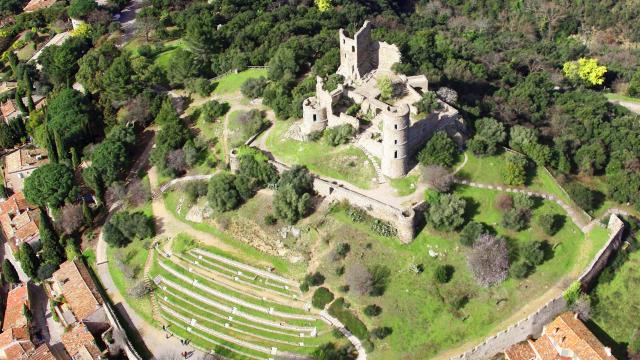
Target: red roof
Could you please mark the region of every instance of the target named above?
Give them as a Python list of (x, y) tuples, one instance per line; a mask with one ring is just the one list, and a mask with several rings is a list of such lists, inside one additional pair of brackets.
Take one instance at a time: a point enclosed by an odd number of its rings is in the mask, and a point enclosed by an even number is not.
[(78, 321), (84, 320), (96, 311), (102, 306), (103, 302), (98, 290), (85, 265), (78, 259), (73, 261), (67, 261), (60, 266), (60, 269), (53, 273), (52, 277), (59, 288), (66, 302)]
[(7, 297), (7, 303), (3, 323), (2, 330), (6, 331), (10, 329), (28, 325), (28, 321), (23, 312), (23, 307), (26, 305), (29, 309), (28, 289), (26, 284), (23, 284), (10, 291)]

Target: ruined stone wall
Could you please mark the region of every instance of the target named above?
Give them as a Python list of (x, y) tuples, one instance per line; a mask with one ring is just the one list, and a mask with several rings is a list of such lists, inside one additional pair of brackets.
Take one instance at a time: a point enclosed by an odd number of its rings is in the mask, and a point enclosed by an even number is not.
[[(467, 352), (451, 358), (453, 360), (481, 360), (490, 358), (495, 355), (504, 351), (512, 345), (525, 340), (530, 337), (536, 338), (540, 336), (544, 326), (550, 322), (561, 313), (566, 310), (566, 302), (562, 295), (553, 299), (535, 312), (504, 330), (492, 336), (487, 338), (480, 344)], [(624, 230), (624, 224), (615, 214), (610, 217), (608, 228), (610, 232), (610, 236), (608, 241), (596, 256), (592, 262), (578, 279), (584, 287), (592, 283), (597, 276), (604, 268), (621, 243)]]
[(392, 44), (389, 44), (385, 42), (378, 42), (377, 57), (378, 60), (377, 69), (381, 71), (391, 71), (391, 67), (396, 63), (401, 63), (401, 54), (397, 46)]

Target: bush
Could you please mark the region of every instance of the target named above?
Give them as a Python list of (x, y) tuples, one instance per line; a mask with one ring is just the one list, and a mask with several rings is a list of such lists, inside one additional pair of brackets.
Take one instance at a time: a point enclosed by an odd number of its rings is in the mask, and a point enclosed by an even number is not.
[(379, 296), (383, 295), (389, 282), (391, 273), (389, 268), (385, 266), (381, 265), (375, 265), (371, 270), (372, 281), (371, 284), (371, 289), (369, 292), (369, 296)]
[(369, 317), (374, 317), (380, 315), (382, 312), (382, 308), (379, 306), (375, 304), (369, 304), (371, 305), (367, 305), (364, 310), (364, 314)]
[(568, 306), (572, 306), (578, 299), (582, 293), (581, 283), (579, 281), (575, 281), (567, 288), (563, 294), (563, 296)]
[(449, 265), (440, 265), (436, 267), (434, 274), (434, 278), (437, 282), (442, 284), (447, 283), (451, 280), (452, 277), (455, 270), (453, 266)]
[(311, 274), (307, 274), (304, 281), (306, 282), (311, 286), (318, 286), (323, 284), (325, 280), (325, 278), (321, 273), (316, 271), (315, 273)]
[(525, 194), (519, 193), (517, 193), (512, 196), (513, 202), (513, 206), (515, 209), (522, 210), (532, 210), (535, 204), (535, 202), (533, 198)]
[(436, 201), (430, 204), (426, 214), (428, 223), (430, 224), (436, 229), (440, 231), (452, 231), (457, 229), (463, 225), (465, 221), (464, 215), (466, 206), (466, 201), (455, 194), (443, 194), (438, 197)]
[(323, 287), (319, 287), (314, 293), (312, 299), (312, 305), (318, 309), (324, 309), (326, 305), (330, 303), (334, 300), (334, 294), (327, 289)]
[(392, 333), (392, 328), (388, 327), (380, 327), (372, 330), (371, 333), (375, 338), (379, 339), (383, 339), (385, 338)]
[(222, 212), (232, 210), (240, 204), (240, 196), (234, 184), (235, 176), (228, 173), (221, 173), (213, 176), (208, 185), (208, 192), (207, 197), (210, 205), (216, 210)]
[(506, 228), (514, 230), (519, 231), (523, 230), (528, 227), (529, 217), (529, 212), (525, 210), (511, 209), (504, 213), (501, 221), (501, 225)]
[(193, 203), (199, 198), (207, 194), (207, 183), (204, 181), (190, 181), (185, 184), (183, 189), (185, 194), (187, 203)]
[(558, 219), (560, 215), (552, 214), (541, 214), (538, 219), (538, 223), (541, 228), (546, 235), (552, 236), (560, 230), (561, 226), (561, 221)]
[(205, 97), (209, 95), (213, 89), (212, 83), (208, 79), (204, 78), (196, 78), (190, 79), (187, 83), (187, 88), (192, 92), (197, 94), (202, 97)]
[(303, 293), (307, 293), (305, 292), (309, 291), (309, 286), (308, 282), (304, 281), (300, 284), (300, 289)]
[(544, 251), (544, 244), (539, 241), (533, 241), (525, 244), (520, 250), (520, 257), (529, 263), (536, 266), (542, 264), (544, 261), (545, 256)]
[(528, 162), (524, 156), (517, 154), (511, 153), (507, 153), (505, 160), (506, 160), (505, 167), (503, 171), (503, 181), (508, 185), (512, 185), (517, 186), (524, 185), (526, 181), (526, 170)]
[(460, 234), (460, 238), (459, 240), (462, 245), (470, 247), (474, 244), (475, 240), (483, 234), (489, 233), (489, 230), (485, 224), (478, 222), (473, 222), (473, 221), (466, 224), (463, 228)]
[(258, 78), (252, 78), (248, 79), (242, 84), (241, 89), (241, 93), (246, 97), (251, 99), (263, 97), (263, 92), (267, 84), (267, 79), (263, 77)]
[(265, 225), (275, 225), (277, 222), (277, 218), (272, 214), (268, 214), (264, 217), (264, 221)]
[(335, 274), (338, 276), (342, 276), (345, 272), (345, 266), (340, 266), (335, 269)]
[(323, 135), (323, 131), (321, 130), (317, 130), (319, 131), (314, 131), (310, 132), (307, 136), (307, 140), (310, 141), (315, 142), (321, 139)]
[(457, 161), (457, 147), (454, 141), (443, 131), (437, 131), (431, 138), (424, 147), (418, 154), (418, 160), (423, 166), (434, 165), (438, 165), (446, 167), (452, 166)]
[(419, 114), (429, 114), (434, 111), (442, 109), (442, 104), (438, 100), (436, 93), (431, 91), (428, 91), (423, 94), (421, 99), (414, 104)]
[(490, 235), (484, 234), (476, 240), (472, 250), (467, 256), (467, 261), (475, 279), (483, 286), (487, 287), (501, 282), (505, 280), (508, 274), (509, 264), (509, 254), (506, 242), (503, 238), (497, 237)]
[(339, 126), (329, 128), (324, 131), (324, 136), (327, 142), (331, 146), (336, 146), (340, 145), (345, 144), (355, 135), (356, 129), (352, 125), (348, 124), (344, 124)]
[(425, 180), (428, 186), (434, 189), (439, 192), (450, 192), (454, 184), (454, 176), (445, 168), (441, 166), (437, 165), (429, 165), (431, 166), (426, 166), (422, 172), (423, 177)]
[(350, 249), (350, 245), (347, 243), (341, 243), (336, 246), (336, 253), (339, 257), (340, 258), (344, 258), (349, 253)]
[(595, 209), (597, 205), (596, 197), (596, 193), (590, 189), (579, 183), (571, 183), (565, 186), (566, 189), (573, 201), (579, 206), (586, 211), (591, 211)]
[(132, 241), (136, 239), (142, 239), (149, 238), (155, 235), (155, 227), (152, 218), (147, 216), (141, 212), (133, 212), (121, 211), (112, 216), (103, 229), (106, 242), (115, 247), (124, 247)]
[(524, 261), (518, 261), (511, 266), (510, 272), (512, 276), (518, 279), (522, 279), (526, 277), (527, 277), (531, 270), (531, 266), (528, 262)]
[(204, 120), (208, 122), (213, 122), (223, 116), (229, 111), (230, 107), (228, 103), (221, 103), (216, 100), (212, 100), (201, 106), (200, 110), (201, 116), (203, 116)]

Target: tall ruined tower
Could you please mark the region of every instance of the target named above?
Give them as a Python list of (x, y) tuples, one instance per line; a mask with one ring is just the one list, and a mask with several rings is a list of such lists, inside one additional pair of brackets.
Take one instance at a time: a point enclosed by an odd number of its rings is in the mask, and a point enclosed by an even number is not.
[(346, 37), (343, 29), (339, 29), (340, 57), (340, 66), (337, 72), (345, 77), (346, 80), (351, 82), (360, 80), (366, 74), (373, 70), (377, 67), (377, 50), (375, 44), (372, 39), (371, 32), (371, 24), (366, 20), (363, 25), (355, 34), (353, 38)]
[(385, 176), (392, 178), (399, 178), (405, 176), (409, 167), (409, 142), (410, 110), (409, 105), (405, 104), (398, 107), (389, 106), (383, 110), (381, 115), (383, 123), (382, 140), (383, 149), (382, 156), (382, 171)]

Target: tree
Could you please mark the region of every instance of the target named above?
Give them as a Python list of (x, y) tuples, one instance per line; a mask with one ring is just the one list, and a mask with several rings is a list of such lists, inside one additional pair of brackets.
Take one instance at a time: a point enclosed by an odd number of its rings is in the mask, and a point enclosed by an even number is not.
[(502, 238), (487, 234), (484, 234), (479, 237), (474, 244), (472, 251), (470, 251), (467, 257), (468, 264), (476, 280), (481, 285), (486, 287), (497, 284), (505, 280), (508, 274), (509, 264), (508, 251), (506, 241)]
[(303, 217), (307, 214), (311, 205), (311, 196), (308, 192), (302, 193), (298, 193), (292, 185), (284, 185), (286, 186), (279, 187), (274, 197), (273, 204), (276, 217), (285, 220), (290, 223), (293, 224)]
[(185, 49), (178, 48), (170, 59), (167, 69), (167, 77), (172, 85), (184, 85), (187, 79), (198, 77), (201, 74), (202, 70), (201, 64), (197, 62), (193, 54)]
[(222, 34), (217, 30), (217, 26), (220, 22), (215, 12), (203, 8), (203, 10), (191, 15), (187, 21), (184, 37), (199, 58), (206, 59), (223, 48), (225, 40)]
[(502, 217), (501, 224), (503, 227), (517, 231), (523, 230), (528, 227), (530, 214), (528, 210), (514, 208), (505, 212)]
[(44, 209), (40, 209), (40, 222), (39, 227), (40, 241), (42, 245), (42, 253), (41, 255), (43, 262), (50, 263), (57, 267), (60, 264), (65, 260), (65, 253), (63, 248), (60, 244), (58, 235), (53, 228), (50, 220)]
[(372, 290), (373, 284), (373, 280), (372, 275), (369, 270), (365, 266), (360, 263), (355, 263), (347, 267), (345, 276), (346, 282), (349, 286), (349, 289), (355, 291), (359, 295), (363, 295), (368, 293)]
[(35, 169), (31, 175), (25, 179), (24, 188), (24, 193), (27, 200), (32, 203), (41, 206), (48, 206), (57, 208), (67, 200), (73, 200), (77, 193), (77, 188), (74, 184), (74, 178), (73, 171), (65, 165), (59, 164), (47, 164)]
[(112, 246), (121, 247), (125, 246), (133, 240), (149, 238), (155, 236), (155, 227), (152, 219), (141, 212), (133, 212), (121, 211), (112, 216), (104, 227), (103, 230), (105, 241)]
[(526, 181), (526, 175), (527, 159), (520, 155), (512, 153), (508, 153), (505, 158), (505, 167), (503, 171), (503, 181), (508, 185), (524, 185)]
[(393, 95), (393, 84), (391, 80), (388, 76), (384, 76), (377, 79), (376, 86), (377, 84), (378, 89), (380, 92), (380, 96), (381, 100), (386, 101), (390, 100)]
[(553, 214), (543, 214), (539, 216), (538, 221), (539, 226), (540, 226), (546, 235), (552, 236), (559, 231), (562, 225), (562, 221), (559, 220), (559, 215)]
[(105, 242), (113, 247), (123, 247), (129, 244), (130, 240), (126, 238), (118, 228), (114, 225), (110, 223), (106, 223), (103, 229), (102, 229)]
[(607, 68), (598, 64), (598, 60), (594, 58), (589, 59), (585, 58), (581, 58), (576, 61), (571, 61), (563, 63), (563, 71), (567, 79), (573, 82), (582, 82), (588, 85), (603, 85)]
[(371, 332), (371, 333), (375, 338), (379, 339), (383, 339), (385, 338), (392, 333), (392, 329), (389, 327), (377, 327), (379, 328), (374, 328)]
[(430, 165), (423, 168), (422, 174), (428, 186), (434, 189), (439, 192), (450, 192), (454, 184), (454, 176), (445, 168), (441, 166), (437, 165)]
[(221, 103), (216, 100), (211, 100), (206, 103), (200, 108), (201, 114), (206, 122), (213, 122), (223, 116), (229, 111), (230, 107), (228, 103)]
[(475, 155), (495, 155), (499, 150), (498, 145), (506, 140), (506, 132), (503, 124), (492, 118), (482, 118), (475, 121), (476, 132), (475, 136), (468, 142), (468, 146)]
[(545, 258), (544, 249), (544, 244), (539, 241), (531, 241), (523, 245), (520, 250), (520, 257), (524, 259), (527, 262), (535, 266), (539, 265), (543, 263)]
[(595, 192), (581, 184), (576, 182), (573, 182), (566, 185), (565, 188), (574, 202), (584, 210), (589, 211), (594, 210), (597, 206), (597, 201)]
[[(61, 45), (57, 46), (50, 46), (43, 49), (38, 59), (42, 67), (43, 72), (47, 75), (48, 79), (57, 87), (67, 86), (71, 86), (73, 82), (73, 78), (78, 69), (78, 61), (90, 45), (84, 37), (71, 37)], [(93, 0), (85, 0), (91, 2)]]
[(233, 209), (240, 204), (240, 197), (234, 185), (235, 176), (228, 173), (221, 173), (213, 176), (211, 179), (208, 186), (208, 192), (207, 196), (209, 203), (215, 210), (225, 212)]
[(441, 194), (436, 201), (430, 204), (426, 215), (428, 223), (436, 229), (440, 231), (452, 231), (457, 229), (463, 225), (465, 221), (464, 214), (465, 213), (466, 201), (455, 194)]
[(434, 274), (434, 278), (438, 283), (443, 284), (448, 283), (451, 279), (455, 270), (453, 266), (449, 265), (440, 265), (436, 267)]
[(343, 125), (332, 127), (324, 131), (324, 136), (327, 142), (331, 146), (336, 146), (340, 145), (345, 144), (353, 137), (356, 132), (356, 130), (352, 125), (348, 124), (343, 124)]
[(326, 288), (320, 286), (314, 293), (312, 299), (312, 304), (315, 308), (320, 309), (324, 309), (326, 305), (332, 302), (334, 298), (334, 294)]
[(136, 14), (136, 23), (138, 32), (143, 34), (146, 42), (149, 42), (149, 36), (152, 31), (156, 29), (159, 24), (159, 20), (158, 16), (157, 9), (152, 6), (141, 8)]
[(125, 145), (121, 142), (107, 138), (106, 140), (96, 146), (91, 156), (92, 163), (91, 165), (100, 175), (105, 185), (109, 185), (115, 181), (123, 177), (131, 161), (129, 154)]
[(421, 164), (425, 166), (430, 165), (438, 165), (446, 167), (450, 167), (455, 163), (457, 156), (457, 148), (455, 144), (444, 131), (437, 131), (431, 138), (424, 147), (418, 154), (418, 159)]
[(628, 95), (634, 97), (640, 97), (640, 66), (635, 72), (630, 80), (627, 92)]
[(590, 175), (594, 175), (594, 173), (602, 171), (607, 163), (607, 149), (600, 141), (593, 141), (589, 143), (582, 145), (576, 152), (574, 159), (579, 169), (583, 174)]
[(31, 278), (36, 278), (38, 269), (40, 265), (39, 259), (37, 257), (35, 252), (31, 246), (28, 243), (24, 242), (20, 245), (17, 258), (20, 263), (21, 267), (25, 274)]
[(253, 99), (262, 97), (263, 91), (267, 84), (267, 79), (264, 77), (257, 78), (252, 78), (248, 79), (242, 84), (241, 88), (241, 92), (246, 98)]
[(380, 315), (382, 312), (382, 308), (379, 306), (375, 304), (369, 304), (371, 305), (367, 305), (364, 310), (364, 314), (369, 317), (374, 317)]
[(484, 234), (488, 234), (489, 230), (487, 226), (483, 223), (472, 221), (465, 225), (460, 233), (460, 238), (459, 240), (462, 245), (471, 247), (480, 236)]
[(28, 111), (22, 99), (22, 95), (21, 95), (20, 91), (16, 91), (15, 94), (14, 99), (16, 106), (22, 115), (23, 116), (28, 116)]
[(332, 8), (331, 0), (314, 0), (314, 2), (316, 6), (320, 12), (324, 12)]
[(285, 46), (280, 46), (269, 62), (268, 78), (273, 81), (289, 81), (293, 80), (298, 72), (299, 68), (294, 50)]
[(11, 262), (7, 259), (4, 259), (3, 263), (2, 264), (2, 273), (4, 281), (10, 284), (16, 284), (20, 283), (19, 275), (18, 274), (15, 268)]
[(419, 114), (429, 114), (435, 111), (442, 109), (442, 105), (438, 99), (436, 93), (431, 91), (426, 91), (422, 96), (420, 100), (414, 104)]
[(68, 8), (67, 12), (70, 18), (77, 19), (83, 19), (93, 11), (97, 8), (96, 2), (92, 0), (71, 0), (70, 4)]
[(59, 220), (59, 224), (63, 231), (67, 234), (72, 234), (80, 228), (85, 222), (83, 211), (83, 204), (66, 204), (62, 209), (62, 215)]
[(56, 93), (48, 100), (47, 111), (47, 127), (52, 136), (56, 131), (61, 138), (62, 143), (66, 149), (73, 147), (83, 148), (91, 139), (90, 134), (92, 107), (87, 98), (81, 93), (70, 88), (65, 88)]
[(122, 103), (125, 101), (135, 97), (140, 91), (140, 84), (136, 81), (134, 79), (135, 74), (128, 54), (123, 53), (112, 61), (111, 65), (107, 68), (102, 77), (102, 83), (104, 91), (100, 96), (105, 96), (114, 103)]

